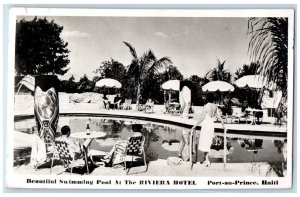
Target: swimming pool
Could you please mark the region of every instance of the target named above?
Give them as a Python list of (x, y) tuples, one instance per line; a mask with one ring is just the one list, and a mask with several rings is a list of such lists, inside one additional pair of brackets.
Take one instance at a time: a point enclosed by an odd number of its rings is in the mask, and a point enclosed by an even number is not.
[[(182, 142), (182, 131), (188, 129), (183, 127), (169, 124), (146, 121), (147, 120), (138, 120), (120, 118), (102, 117), (89, 117), (67, 116), (60, 116), (57, 135), (59, 135), (60, 128), (65, 125), (69, 125), (73, 133), (74, 132), (85, 132), (86, 126), (86, 122), (90, 121), (90, 129), (93, 131), (102, 131), (106, 133), (106, 137), (93, 140), (91, 145), (91, 149), (102, 150), (100, 151), (109, 152), (116, 141), (120, 139), (126, 139), (133, 134), (132, 128), (132, 124), (141, 124), (143, 127), (143, 135), (147, 135), (146, 152), (149, 161), (153, 161), (159, 159), (166, 159), (173, 156), (178, 156), (181, 140)], [(282, 137), (250, 135), (232, 133), (227, 135), (227, 149), (225, 152), (227, 154), (227, 163), (258, 162), (278, 163), (285, 162), (284, 153), (284, 146), (286, 143), (286, 138)], [(223, 147), (223, 138), (222, 133), (215, 133), (215, 137), (212, 143), (210, 154), (212, 162), (223, 162), (222, 160), (224, 152)], [(35, 120), (31, 117), (15, 121), (15, 130), (18, 131), (29, 134), (35, 125)], [(198, 161), (203, 159), (203, 152), (198, 152)]]

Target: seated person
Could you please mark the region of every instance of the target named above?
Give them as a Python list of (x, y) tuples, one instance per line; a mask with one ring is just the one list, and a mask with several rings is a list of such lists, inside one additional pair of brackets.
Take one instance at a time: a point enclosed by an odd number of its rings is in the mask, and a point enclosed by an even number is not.
[[(110, 152), (105, 156), (104, 157), (102, 161), (103, 161), (107, 164), (105, 165), (112, 166), (124, 162), (124, 156), (128, 141), (129, 137), (127, 140), (117, 140), (113, 146)], [(135, 124), (131, 126), (134, 133), (132, 136), (133, 137), (143, 136), (142, 135), (142, 130), (143, 126), (139, 124)]]
[(79, 141), (78, 140), (75, 144), (69, 137), (71, 133), (71, 130), (69, 126), (66, 125), (61, 128), (61, 133), (62, 135), (55, 140), (58, 141), (62, 141), (67, 143), (68, 145), (69, 150), (71, 155), (73, 155), (75, 159), (77, 159), (81, 157), (81, 151), (79, 143)]

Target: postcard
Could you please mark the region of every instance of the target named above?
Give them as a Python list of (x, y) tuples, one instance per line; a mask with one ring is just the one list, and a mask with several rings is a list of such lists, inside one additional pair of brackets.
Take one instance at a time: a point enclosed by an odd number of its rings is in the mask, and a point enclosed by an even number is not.
[(101, 9), (11, 8), (9, 15), (9, 47), (7, 120), (6, 173), (6, 187), (11, 188), (101, 189), (172, 189), (185, 190), (194, 189), (263, 189), (292, 188), (293, 138), (294, 19), (294, 10), (290, 9), (221, 9), (217, 10), (153, 9)]

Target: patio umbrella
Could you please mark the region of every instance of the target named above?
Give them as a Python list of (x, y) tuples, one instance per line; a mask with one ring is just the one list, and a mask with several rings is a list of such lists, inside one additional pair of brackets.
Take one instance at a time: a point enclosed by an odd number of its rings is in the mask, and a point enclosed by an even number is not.
[(180, 81), (178, 80), (170, 80), (162, 84), (162, 88), (165, 90), (172, 90), (179, 91), (180, 83)]
[(242, 88), (246, 88), (246, 87), (258, 89), (263, 88), (265, 83), (264, 82), (262, 77), (258, 75), (246, 75), (248, 76), (244, 76), (237, 80), (236, 80), (235, 84), (239, 87)]
[(246, 75), (248, 76), (244, 76), (237, 80), (236, 80), (235, 84), (240, 88), (248, 88), (256, 90), (257, 93), (259, 93), (259, 95), (258, 99), (261, 103), (264, 96), (264, 91), (260, 91), (263, 90), (267, 89), (269, 90), (273, 90), (277, 87), (276, 86), (273, 82), (267, 83), (267, 80), (262, 77), (263, 76), (257, 75)]
[[(96, 82), (95, 86), (97, 87), (112, 88), (118, 88), (118, 89), (122, 87), (122, 84), (118, 81), (114, 79), (108, 78), (104, 78), (106, 79), (102, 79), (97, 82)], [(109, 94), (109, 89), (108, 92)]]
[(210, 82), (204, 85), (202, 88), (203, 91), (207, 91), (214, 92), (219, 91), (221, 92), (234, 91), (234, 87), (230, 84), (228, 82), (222, 81), (214, 81)]
[(122, 86), (122, 84), (118, 81), (114, 79), (108, 78), (104, 78), (106, 79), (102, 79), (98, 81), (95, 85), (97, 87), (115, 88), (121, 88)]
[[(180, 81), (178, 80), (170, 80), (162, 84), (162, 89), (172, 91), (170, 90), (179, 91), (180, 87)], [(169, 91), (169, 100), (171, 100), (171, 95)]]
[(19, 83), (19, 85), (20, 85), (16, 94), (18, 94), (18, 93), (20, 89), (23, 85), (32, 91), (34, 91), (35, 83), (35, 79), (34, 77), (30, 75), (26, 75), (26, 77), (25, 75)]

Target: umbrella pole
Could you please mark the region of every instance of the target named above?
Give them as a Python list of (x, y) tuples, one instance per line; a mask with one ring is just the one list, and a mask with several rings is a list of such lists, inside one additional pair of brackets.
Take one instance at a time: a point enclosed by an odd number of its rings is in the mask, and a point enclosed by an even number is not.
[(193, 139), (194, 135), (194, 130), (191, 130), (190, 135), (189, 144), (189, 148), (190, 156), (189, 154), (190, 164), (190, 169), (194, 168), (193, 167), (193, 156), (192, 158), (193, 152), (193, 141), (194, 143)]
[(224, 149), (223, 153), (224, 151), (223, 156), (224, 170), (225, 172), (226, 170), (226, 155), (227, 141), (227, 130), (225, 127), (224, 132)]
[(21, 83), (14, 97), (14, 102), (15, 100), (15, 96), (17, 96), (19, 92), (21, 87), (22, 87), (22, 85)]
[(22, 86), (22, 85), (21, 83), (16, 93), (17, 96), (19, 92)]

